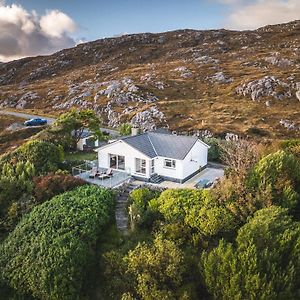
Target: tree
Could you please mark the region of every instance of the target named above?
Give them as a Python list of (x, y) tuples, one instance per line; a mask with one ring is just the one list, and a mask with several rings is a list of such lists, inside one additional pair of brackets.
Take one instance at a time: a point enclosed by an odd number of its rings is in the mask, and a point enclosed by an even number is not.
[(185, 270), (184, 259), (182, 251), (178, 248), (174, 242), (162, 238), (161, 236), (157, 235), (151, 245), (144, 243), (138, 244), (136, 248), (128, 253), (129, 254), (125, 257), (128, 267), (128, 272), (132, 274), (136, 283), (135, 291), (141, 299), (175, 299), (176, 290), (181, 286)]
[(60, 195), (35, 207), (29, 214), (25, 215), (21, 221), (14, 230), (0, 246), (0, 279), (19, 292), (32, 294), (35, 298), (44, 299), (79, 299), (81, 290), (84, 284), (84, 280), (90, 269), (91, 263), (95, 256), (94, 250), (96, 242), (104, 227), (111, 218), (114, 201), (114, 196), (112, 192), (95, 186), (83, 186)]
[(238, 174), (237, 178), (239, 178), (242, 180), (246, 177), (249, 171), (258, 161), (260, 157), (260, 151), (259, 147), (255, 142), (243, 140), (238, 140), (240, 141), (235, 141), (229, 142), (225, 144), (221, 144), (221, 159), (226, 165), (233, 174)]
[(204, 235), (209, 236), (215, 235), (221, 233), (234, 231), (236, 224), (235, 216), (227, 209), (226, 205), (218, 202), (212, 195), (210, 191), (204, 190), (192, 190), (187, 189), (183, 190), (167, 190), (162, 193), (156, 202), (157, 209), (163, 216), (168, 223), (181, 223), (195, 230)]
[(219, 162), (221, 159), (221, 140), (220, 140), (216, 138), (204, 138), (203, 141), (210, 146), (209, 150), (208, 151), (208, 160), (210, 161), (214, 161)]
[(51, 129), (51, 132), (56, 134), (60, 136), (60, 141), (61, 139), (65, 145), (64, 139), (65, 139), (71, 148), (76, 148), (77, 143), (82, 137), (85, 129), (88, 129), (92, 134), (96, 138), (100, 140), (104, 138), (103, 134), (100, 129), (101, 122), (99, 118), (93, 110), (81, 110), (73, 109), (66, 113), (61, 115), (56, 121)]
[(130, 135), (131, 133), (132, 125), (128, 123), (124, 123), (119, 127), (119, 131), (122, 136)]
[(28, 162), (18, 162), (14, 165), (9, 163), (4, 163), (0, 172), (0, 216), (4, 217), (8, 208), (12, 203), (17, 201), (25, 194), (30, 194), (33, 188), (32, 179), (35, 174), (35, 169), (32, 163)]
[(254, 168), (250, 176), (249, 183), (248, 183), (254, 193), (258, 190), (265, 190), (269, 189), (272, 198), (271, 200), (273, 204), (277, 204), (283, 207), (290, 208), (295, 208), (300, 199), (300, 162), (295, 158), (293, 154), (281, 150), (279, 151), (268, 155), (260, 160), (258, 164)]
[(292, 220), (286, 209), (273, 206), (256, 212), (253, 218), (239, 230), (236, 243), (232, 244), (221, 240), (218, 246), (210, 252), (203, 252), (201, 259), (201, 266), (206, 284), (208, 289), (215, 299), (297, 299), (299, 295), (300, 257), (300, 224)]
[(15, 159), (18, 161), (27, 161), (33, 164), (35, 168), (37, 175), (44, 174), (57, 170), (63, 160), (64, 153), (62, 148), (53, 144), (49, 142), (37, 140), (33, 140), (24, 144), (18, 148), (15, 154)]

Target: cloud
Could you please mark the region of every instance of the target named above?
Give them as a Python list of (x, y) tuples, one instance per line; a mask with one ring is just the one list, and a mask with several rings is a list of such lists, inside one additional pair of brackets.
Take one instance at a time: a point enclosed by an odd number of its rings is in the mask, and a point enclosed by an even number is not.
[(75, 31), (77, 26), (76, 25), (74, 21), (68, 16), (60, 11), (56, 10), (52, 10), (54, 11), (49, 11), (46, 15), (42, 16), (40, 20), (40, 24), (41, 28), (44, 33), (54, 37), (59, 37), (66, 33)]
[(262, 26), (283, 23), (295, 20), (300, 19), (300, 0), (262, 0), (248, 1), (242, 0), (238, 1), (230, 0), (218, 0), (224, 3), (232, 6), (232, 10), (228, 18), (227, 27), (233, 29), (255, 29)]
[(7, 61), (23, 57), (49, 54), (62, 49), (74, 46), (76, 41), (68, 35), (76, 30), (76, 23), (68, 16), (62, 12), (57, 10), (53, 10), (47, 11), (45, 15), (39, 16), (35, 11), (29, 12), (19, 5), (14, 4), (10, 5), (6, 5), (0, 0), (0, 61)]

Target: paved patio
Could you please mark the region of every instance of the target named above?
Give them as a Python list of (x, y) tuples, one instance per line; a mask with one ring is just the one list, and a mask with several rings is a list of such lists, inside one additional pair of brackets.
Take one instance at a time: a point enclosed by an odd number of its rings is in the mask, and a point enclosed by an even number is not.
[[(129, 174), (125, 172), (121, 172), (113, 170), (113, 175), (109, 177), (105, 178), (98, 178), (100, 177), (90, 178), (89, 176), (91, 172), (90, 170), (84, 170), (73, 176), (83, 179), (86, 182), (107, 188), (115, 188), (121, 185), (126, 182), (129, 182), (131, 178), (130, 174)], [(104, 173), (108, 170), (99, 168), (98, 171)]]
[[(222, 178), (224, 175), (224, 170), (225, 169), (220, 166), (216, 167), (208, 167), (197, 174), (195, 176), (188, 180), (184, 183), (179, 183), (168, 181), (164, 181), (159, 184), (146, 183), (148, 184), (159, 187), (173, 189), (181, 189), (188, 188), (195, 189), (200, 180), (205, 180), (205, 179), (211, 182), (215, 182), (218, 178)], [(145, 184), (145, 182), (135, 180), (135, 181), (131, 182), (136, 185), (141, 185)]]

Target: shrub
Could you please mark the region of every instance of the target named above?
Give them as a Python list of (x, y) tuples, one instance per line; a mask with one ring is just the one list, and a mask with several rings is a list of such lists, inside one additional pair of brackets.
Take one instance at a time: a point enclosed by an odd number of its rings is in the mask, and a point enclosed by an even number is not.
[(2, 164), (2, 169), (0, 169), (0, 210), (2, 215), (5, 214), (7, 208), (11, 205), (13, 201), (17, 201), (23, 194), (27, 194), (31, 193), (33, 187), (32, 183), (32, 179), (35, 173), (35, 168), (31, 163), (27, 161), (26, 163), (22, 162), (19, 162), (14, 165), (7, 163)]
[(198, 231), (202, 234), (210, 236), (226, 232), (230, 232), (235, 229), (236, 223), (234, 215), (222, 204), (212, 197), (211, 192), (206, 190), (190, 190), (186, 189), (184, 190), (167, 190), (163, 192), (157, 200), (157, 209), (163, 216), (167, 222), (172, 223), (180, 222), (193, 229)]
[(132, 229), (134, 229), (136, 225), (144, 227), (150, 228), (155, 220), (159, 217), (155, 211), (151, 209), (149, 205), (151, 200), (152, 200), (159, 196), (161, 192), (157, 190), (152, 190), (148, 188), (140, 188), (132, 191), (130, 195), (129, 201), (131, 204), (129, 208), (129, 211)]
[(275, 207), (270, 207), (256, 212), (253, 218), (239, 230), (235, 244), (228, 243), (223, 240), (221, 240), (218, 246), (210, 252), (203, 253), (201, 260), (201, 264), (205, 281), (208, 288), (214, 299), (297, 299), (299, 296), (300, 258), (300, 224), (297, 222), (293, 222), (286, 209)]
[(29, 214), (25, 215), (15, 229), (1, 245), (0, 270), (1, 278), (13, 288), (20, 292), (32, 294), (35, 298), (48, 299), (78, 299), (83, 285), (83, 279), (89, 271), (89, 266), (94, 256), (93, 250), (98, 237), (106, 223), (109, 221), (114, 201), (112, 192), (92, 186), (83, 186), (60, 195), (34, 208)]
[(56, 195), (73, 189), (78, 186), (86, 184), (86, 182), (79, 178), (74, 177), (70, 175), (50, 173), (49, 175), (36, 177), (33, 179), (34, 187), (34, 195), (35, 199), (39, 202), (43, 202), (50, 199)]
[(20, 161), (28, 161), (32, 163), (35, 167), (37, 174), (45, 174), (52, 171), (56, 171), (59, 167), (60, 164), (63, 160), (63, 152), (62, 148), (53, 144), (49, 142), (41, 141), (37, 140), (33, 140), (26, 143), (21, 146), (17, 149), (17, 159)]
[(133, 275), (135, 282), (135, 290), (141, 299), (175, 299), (176, 291), (182, 283), (184, 273), (186, 268), (182, 251), (178, 248), (174, 242), (164, 239), (159, 235), (157, 235), (154, 240), (153, 244), (149, 245), (145, 243), (139, 244), (137, 246), (134, 250), (130, 251), (125, 259), (127, 263), (128, 272)]
[(251, 173), (249, 181), (249, 185), (252, 189), (254, 193), (259, 190), (270, 190), (272, 197), (272, 202), (283, 207), (290, 208), (294, 208), (300, 199), (300, 164), (294, 156), (294, 155), (281, 150), (277, 152), (270, 154), (260, 160)]
[(128, 123), (124, 123), (120, 126), (119, 131), (122, 136), (130, 135), (131, 133), (132, 125)]
[(221, 150), (222, 152), (220, 145), (221, 141), (219, 139), (215, 138), (204, 138), (203, 141), (210, 146), (210, 149), (208, 151), (208, 159), (209, 161), (213, 161), (220, 162), (221, 160)]

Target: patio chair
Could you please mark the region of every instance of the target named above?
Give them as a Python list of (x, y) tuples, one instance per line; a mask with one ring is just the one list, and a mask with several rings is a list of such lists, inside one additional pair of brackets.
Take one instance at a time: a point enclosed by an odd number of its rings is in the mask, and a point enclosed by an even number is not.
[(89, 174), (89, 178), (94, 178), (94, 180), (96, 176), (97, 177), (99, 173), (98, 170), (98, 168), (97, 167), (93, 167)]
[(99, 174), (98, 177), (100, 179), (105, 179), (109, 178), (113, 176), (113, 170), (110, 168), (106, 170), (106, 172)]

